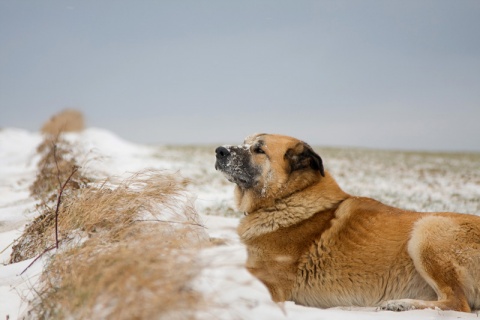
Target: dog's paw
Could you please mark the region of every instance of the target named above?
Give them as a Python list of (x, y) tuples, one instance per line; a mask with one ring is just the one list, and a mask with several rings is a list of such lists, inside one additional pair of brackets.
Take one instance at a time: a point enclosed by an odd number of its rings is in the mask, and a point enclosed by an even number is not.
[(404, 311), (411, 310), (415, 309), (415, 307), (410, 301), (406, 300), (391, 300), (383, 303), (380, 307), (381, 310), (386, 310), (399, 312), (400, 311)]

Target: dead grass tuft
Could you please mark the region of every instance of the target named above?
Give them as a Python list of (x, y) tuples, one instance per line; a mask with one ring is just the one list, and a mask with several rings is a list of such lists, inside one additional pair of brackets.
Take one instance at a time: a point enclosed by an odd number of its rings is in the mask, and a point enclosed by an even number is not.
[(96, 318), (117, 319), (144, 319), (172, 317), (193, 318), (193, 311), (201, 305), (201, 297), (188, 286), (202, 267), (192, 262), (197, 250), (209, 241), (194, 209), (183, 197), (184, 187), (177, 177), (159, 172), (144, 172), (124, 181), (118, 187), (110, 188), (106, 182), (99, 187), (82, 189), (77, 196), (66, 199), (60, 216), (59, 225), (63, 239), (71, 237), (80, 231), (87, 239), (82, 244), (55, 256), (42, 276), (43, 290), (39, 292), (39, 298), (32, 309), (32, 314), (39, 318), (58, 319), (68, 317), (76, 319)]
[(41, 319), (61, 319), (65, 318), (82, 319), (102, 318), (107, 319), (193, 319), (195, 310), (201, 306), (202, 302), (201, 296), (190, 288), (189, 284), (202, 268), (198, 263), (193, 263), (194, 255), (199, 246), (191, 241), (191, 228), (180, 228), (172, 232), (165, 224), (149, 222), (128, 227), (117, 242), (105, 242), (104, 238), (96, 237), (85, 242), (82, 246), (57, 255), (42, 276), (46, 290), (40, 293), (40, 303), (32, 311)]
[[(166, 212), (157, 212), (158, 210), (170, 212), (178, 217), (177, 211), (188, 210), (179, 206), (175, 198), (181, 196), (183, 192), (183, 186), (175, 176), (156, 171), (145, 171), (136, 174), (118, 184), (107, 181), (98, 186), (80, 190), (77, 195), (65, 199), (59, 218), (59, 229), (62, 235), (62, 230), (75, 230), (80, 229), (89, 235), (106, 230), (113, 241), (120, 237), (119, 233), (123, 232), (125, 228), (141, 218), (141, 214), (145, 214), (154, 218), (159, 213), (163, 216)], [(184, 216), (193, 223), (198, 223), (193, 212)]]
[(84, 130), (85, 127), (83, 114), (79, 111), (72, 109), (66, 109), (51, 117), (41, 128), (41, 132), (47, 134), (58, 135), (63, 132), (76, 132)]
[[(64, 182), (71, 173), (73, 168), (77, 167), (78, 163), (72, 149), (72, 145), (59, 135), (55, 136), (46, 136), (43, 142), (37, 147), (37, 151), (41, 156), (38, 166), (37, 176), (30, 188), (30, 193), (34, 198), (43, 202), (49, 202), (51, 197), (55, 197), (61, 183)], [(81, 171), (77, 171), (72, 177), (68, 186), (69, 189), (78, 189), (85, 186), (91, 180), (82, 174)]]
[(55, 136), (47, 136), (37, 149), (37, 152), (42, 155), (38, 165), (38, 169), (36, 179), (30, 187), (30, 192), (33, 198), (40, 200), (35, 209), (40, 213), (36, 219), (26, 226), (25, 230), (21, 237), (17, 239), (12, 249), (10, 263), (19, 262), (33, 257), (41, 253), (46, 248), (52, 237), (51, 231), (55, 224), (56, 202), (61, 185), (67, 180), (70, 175), (74, 172), (65, 188), (64, 192), (66, 197), (73, 194), (78, 190), (86, 187), (91, 180), (82, 174), (77, 165), (77, 161), (73, 155), (72, 146), (59, 135)]
[(159, 318), (190, 319), (195, 317), (195, 312), (202, 304), (202, 297), (191, 289), (190, 283), (203, 267), (195, 259), (198, 249), (209, 244), (208, 237), (186, 192), (187, 181), (174, 175), (158, 171), (146, 171), (137, 173), (122, 181), (106, 180), (101, 183), (95, 182), (82, 174), (78, 169), (72, 146), (57, 134), (47, 136), (37, 151), (43, 156), (39, 162), (37, 177), (30, 190), (33, 197), (39, 201), (37, 208), (39, 215), (25, 230), (14, 246), (11, 257), (11, 264), (29, 258), (45, 256), (48, 251), (50, 257), (41, 276), (40, 285), (35, 288), (36, 297), (30, 303), (29, 317), (41, 319), (95, 319), (146, 319)]

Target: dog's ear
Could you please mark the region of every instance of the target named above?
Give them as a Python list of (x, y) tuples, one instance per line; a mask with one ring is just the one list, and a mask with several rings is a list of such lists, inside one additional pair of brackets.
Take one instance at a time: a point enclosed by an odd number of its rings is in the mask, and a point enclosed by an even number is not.
[(320, 172), (323, 177), (325, 176), (323, 162), (320, 156), (306, 143), (303, 142), (298, 144), (293, 148), (291, 148), (286, 152), (285, 157), (290, 163), (290, 168), (292, 172), (297, 170), (304, 169), (309, 167), (315, 170)]

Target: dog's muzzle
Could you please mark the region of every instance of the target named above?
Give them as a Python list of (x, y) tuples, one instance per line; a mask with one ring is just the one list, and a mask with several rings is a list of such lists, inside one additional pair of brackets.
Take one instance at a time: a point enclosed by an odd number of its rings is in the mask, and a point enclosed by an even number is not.
[(223, 173), (228, 181), (235, 183), (240, 187), (244, 189), (248, 189), (255, 185), (257, 173), (260, 171), (251, 165), (250, 160), (251, 155), (248, 147), (238, 146), (239, 147), (227, 146), (220, 146), (215, 150), (216, 158), (215, 168)]

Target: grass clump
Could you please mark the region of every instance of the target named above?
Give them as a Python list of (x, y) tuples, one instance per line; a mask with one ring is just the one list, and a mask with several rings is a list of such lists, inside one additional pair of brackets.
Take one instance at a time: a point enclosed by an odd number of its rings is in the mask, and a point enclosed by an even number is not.
[[(66, 202), (64, 215), (69, 218), (61, 220), (63, 228), (81, 229), (88, 237), (82, 244), (55, 255), (42, 276), (42, 289), (32, 311), (37, 318), (60, 319), (67, 317), (75, 319), (98, 318), (113, 319), (194, 318), (193, 311), (201, 305), (201, 296), (189, 288), (189, 282), (201, 271), (201, 266), (194, 262), (197, 250), (207, 243), (207, 237), (194, 209), (182, 198), (183, 187), (174, 176), (153, 172), (135, 175), (112, 190), (105, 184), (98, 189), (90, 188), (81, 190), (79, 195), (72, 201)], [(180, 222), (173, 225), (172, 221)]]
[(72, 109), (66, 109), (51, 117), (41, 128), (41, 132), (46, 134), (57, 135), (64, 132), (76, 132), (84, 130), (85, 126), (84, 116), (80, 111)]
[(27, 225), (25, 230), (21, 237), (17, 239), (12, 249), (12, 253), (10, 259), (10, 263), (16, 263), (36, 256), (43, 252), (47, 247), (55, 239), (53, 231), (55, 224), (55, 216), (59, 213), (56, 208), (60, 190), (62, 189), (62, 185), (68, 180), (68, 182), (63, 189), (63, 192), (67, 198), (71, 196), (80, 189), (86, 187), (91, 180), (83, 174), (79, 168), (71, 145), (59, 135), (55, 136), (47, 135), (42, 143), (38, 146), (37, 152), (42, 156), (38, 164), (37, 176), (30, 188), (31, 196), (37, 200), (36, 211), (40, 213), (31, 223)]
[[(50, 202), (55, 196), (60, 187), (61, 183), (67, 180), (73, 169), (80, 166), (73, 152), (73, 146), (60, 135), (53, 136), (48, 134), (41, 144), (37, 148), (37, 152), (41, 157), (37, 165), (37, 176), (30, 188), (30, 193), (32, 197), (43, 202)], [(70, 189), (78, 189), (84, 186), (92, 180), (85, 176), (81, 171), (77, 171), (73, 175), (67, 188)]]
[[(202, 303), (201, 296), (190, 288), (190, 282), (201, 270), (200, 262), (194, 263), (197, 250), (208, 243), (208, 238), (193, 206), (185, 192), (186, 181), (174, 175), (158, 171), (146, 171), (134, 174), (122, 182), (106, 181), (94, 184), (66, 193), (58, 212), (58, 230), (62, 245), (57, 253), (53, 255), (43, 272), (40, 285), (36, 290), (37, 296), (32, 303), (29, 315), (41, 319), (85, 319), (102, 318), (109, 319), (194, 318), (194, 312)], [(24, 242), (29, 240), (37, 245), (36, 252), (44, 250), (45, 246), (54, 242), (55, 228), (52, 213), (48, 211), (35, 220), (23, 235)], [(42, 232), (36, 232), (41, 228), (33, 228), (36, 223), (42, 225)]]
[[(21, 237), (17, 239), (12, 249), (10, 263), (16, 263), (36, 256), (42, 253), (55, 238), (51, 231), (55, 224), (60, 190), (65, 193), (66, 198), (80, 189), (86, 187), (91, 180), (83, 174), (73, 151), (73, 146), (63, 138), (63, 132), (84, 130), (83, 116), (78, 110), (65, 110), (54, 116), (44, 124), (41, 131), (44, 135), (44, 140), (37, 148), (40, 159), (37, 165), (37, 175), (30, 189), (31, 196), (38, 201), (35, 209), (39, 214), (26, 228)], [(62, 186), (68, 179), (68, 183)]]
[(78, 119), (73, 112), (64, 117), (54, 117), (41, 129), (46, 133), (44, 142), (36, 150), (41, 155), (36, 179), (30, 189), (31, 194), (38, 202), (36, 209), (39, 214), (26, 228), (13, 247), (10, 262), (14, 263), (31, 258), (49, 255), (38, 285), (35, 286), (35, 297), (31, 302), (27, 317), (38, 319), (155, 319), (164, 318), (189, 319), (195, 317), (195, 312), (202, 304), (202, 296), (191, 289), (190, 282), (201, 271), (202, 266), (195, 258), (199, 248), (209, 244), (208, 237), (186, 191), (188, 181), (175, 175), (159, 171), (145, 171), (136, 173), (122, 181), (110, 179), (101, 182), (95, 181), (84, 174), (78, 165), (74, 151), (75, 147), (62, 138), (62, 132), (79, 128), (78, 124), (68, 127), (62, 121), (66, 119)]
[(55, 256), (51, 263), (44, 273), (42, 279), (45, 289), (39, 293), (39, 303), (31, 310), (39, 319), (62, 319), (67, 317), (74, 319), (92, 319), (96, 318), (115, 319), (149, 319), (173, 317), (174, 314), (179, 318), (193, 318), (193, 312), (201, 303), (201, 296), (189, 287), (189, 283), (202, 268), (197, 265), (192, 266), (195, 246), (184, 248), (188, 243), (184, 241), (190, 230), (180, 229), (173, 233), (165, 229), (159, 224), (148, 223), (148, 225), (130, 229), (117, 243), (104, 242), (99, 238), (89, 240), (79, 247)]

